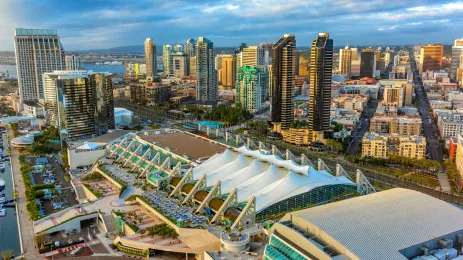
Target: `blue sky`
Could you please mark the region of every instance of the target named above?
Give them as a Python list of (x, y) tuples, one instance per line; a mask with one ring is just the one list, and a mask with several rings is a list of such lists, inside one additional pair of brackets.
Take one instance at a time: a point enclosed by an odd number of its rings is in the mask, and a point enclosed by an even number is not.
[(183, 43), (190, 37), (204, 36), (212, 40), (216, 46), (231, 47), (243, 42), (254, 44), (265, 42), (274, 43), (284, 33), (295, 33), (298, 46), (308, 46), (319, 31), (329, 32), (336, 46), (349, 42), (349, 45), (436, 43), (452, 43), (455, 38), (463, 37), (463, 1), (413, 0), (239, 0), (222, 1), (215, 0), (172, 0), (168, 1), (154, 0), (0, 0), (0, 50), (13, 50), (13, 28), (58, 28), (65, 49), (69, 51), (133, 45), (142, 45), (145, 38), (152, 37), (158, 45), (172, 43)]

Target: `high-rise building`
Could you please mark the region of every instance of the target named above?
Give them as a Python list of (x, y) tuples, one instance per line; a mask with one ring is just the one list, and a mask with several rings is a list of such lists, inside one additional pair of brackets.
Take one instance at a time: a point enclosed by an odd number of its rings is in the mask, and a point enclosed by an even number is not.
[(241, 66), (255, 66), (264, 65), (265, 61), (265, 49), (258, 46), (250, 46), (242, 49), (242, 57)]
[(194, 71), (192, 71), (190, 57), (197, 55), (195, 54), (195, 50), (196, 42), (193, 38), (189, 38), (184, 45), (184, 52), (187, 56), (187, 75), (190, 76), (196, 72)]
[(275, 123), (281, 123), (281, 128), (288, 128), (291, 123), (294, 119), (295, 93), (295, 78), (296, 70), (295, 72), (296, 54), (296, 40), (294, 34), (286, 34), (274, 44), (272, 49), (273, 53), (272, 58), (272, 82), (271, 121)]
[(359, 60), (358, 53), (358, 49), (356, 48), (350, 48), (351, 50), (351, 56), (352, 54), (351, 59), (352, 61), (357, 60)]
[(170, 67), (170, 56), (172, 52), (172, 46), (170, 45), (163, 45), (163, 60), (164, 74), (167, 75), (171, 74)]
[(180, 44), (177, 44), (173, 45), (172, 51), (173, 53), (182, 52), (183, 48), (184, 47)]
[(386, 52), (385, 54), (384, 63), (385, 61), (385, 66), (388, 67), (392, 60), (392, 56), (390, 52)]
[(189, 56), (195, 56), (195, 50), (196, 42), (193, 38), (189, 38), (184, 45), (184, 53)]
[(145, 53), (146, 73), (146, 77), (151, 79), (157, 74), (156, 57), (156, 47), (155, 42), (153, 42), (151, 38), (147, 38), (145, 41)]
[(190, 76), (194, 78), (196, 78), (197, 74), (196, 75), (197, 69), (197, 61), (196, 56), (190, 56), (189, 59), (189, 71), (190, 69), (189, 76)]
[(380, 66), (381, 62), (381, 51), (375, 51), (375, 62), (376, 60), (375, 67), (376, 71), (375, 72), (375, 76), (380, 76), (379, 74), (377, 75), (377, 71), (380, 70), (381, 64)]
[(428, 70), (433, 71), (437, 71), (441, 70), (442, 66), (443, 49), (443, 45), (431, 45), (424, 46), (421, 48), (419, 70), (420, 74), (427, 71)]
[(456, 80), (456, 75), (457, 69), (462, 68), (463, 68), (463, 38), (459, 38), (461, 39), (456, 39), (455, 42), (454, 46), (452, 46), (452, 50), (451, 69), (450, 78), (454, 80)]
[(83, 70), (83, 59), (77, 54), (71, 53), (73, 54), (70, 54), (66, 55), (65, 60), (66, 66), (66, 70)]
[(234, 68), (235, 68), (233, 56), (232, 55), (228, 55), (228, 56), (222, 58), (222, 66), (220, 70), (221, 70), (221, 79), (218, 81), (221, 81), (222, 85), (222, 86), (226, 87), (231, 88), (234, 86), (233, 77)]
[(328, 130), (330, 126), (330, 110), (331, 88), (332, 69), (333, 51), (333, 40), (329, 38), (329, 33), (319, 33), (317, 37), (312, 43), (310, 61), (310, 88), (309, 111), (309, 141), (312, 142), (318, 141), (324, 138), (324, 131)]
[(181, 53), (174, 53), (171, 55), (171, 59), (172, 73), (174, 77), (181, 78), (187, 76), (187, 70), (188, 64), (187, 66), (188, 57), (187, 55), (180, 52)]
[(351, 67), (352, 51), (347, 45), (343, 50), (341, 47), (339, 55), (339, 69), (341, 74), (346, 75), (347, 78), (350, 78), (351, 71)]
[(64, 48), (61, 44), (57, 31), (53, 29), (24, 29), (20, 28), (15, 30), (14, 40), (16, 61), (16, 65), (19, 90), (19, 96), (20, 110), (25, 101), (38, 101), (44, 99), (42, 80), (42, 73), (51, 72), (55, 70), (64, 70), (66, 65)]
[(371, 78), (375, 77), (376, 65), (376, 57), (375, 53), (373, 49), (365, 49), (361, 51), (360, 58), (360, 78), (367, 77)]
[(356, 77), (360, 77), (360, 67), (361, 63), (360, 60), (356, 59), (358, 60), (352, 60), (351, 63), (351, 74), (350, 72), (351, 77), (355, 76)]
[(198, 41), (196, 45), (196, 79), (197, 77), (196, 86), (196, 99), (198, 100), (210, 102), (216, 102), (218, 93), (217, 78), (217, 72), (215, 69), (215, 58), (213, 44), (211, 41), (204, 37), (199, 37)]
[(110, 129), (115, 129), (112, 77), (109, 73), (96, 73), (89, 71), (56, 71), (43, 74), (44, 90), (44, 100), (48, 124), (56, 126), (67, 133), (67, 137), (72, 138), (104, 134)]
[(309, 60), (307, 56), (305, 55), (301, 55), (300, 54), (298, 63), (299, 65), (298, 72), (298, 76), (304, 77), (308, 77), (309, 73), (308, 68), (309, 70), (309, 64), (308, 60)]
[(236, 103), (240, 103), (244, 108), (253, 113), (258, 111), (261, 107), (262, 103), (262, 91), (266, 81), (267, 74), (264, 70), (251, 66), (242, 66), (238, 71), (237, 75), (236, 88)]

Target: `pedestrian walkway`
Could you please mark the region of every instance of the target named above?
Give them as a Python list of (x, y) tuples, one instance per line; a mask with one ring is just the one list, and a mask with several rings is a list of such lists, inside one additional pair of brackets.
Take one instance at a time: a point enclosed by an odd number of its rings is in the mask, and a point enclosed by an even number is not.
[[(13, 172), (13, 176), (15, 184), (15, 188), (19, 195), (17, 202), (19, 217), (20, 234), (22, 241), (22, 245), (24, 250), (23, 254), (25, 259), (40, 259), (41, 257), (36, 246), (34, 239), (34, 231), (33, 227), (32, 222), (29, 218), (29, 215), (26, 207), (27, 203), (25, 193), (25, 189), (20, 171), (20, 168), (18, 151), (13, 150), (11, 156), (12, 168)], [(8, 130), (8, 135), (13, 137), (12, 131), (9, 127)]]

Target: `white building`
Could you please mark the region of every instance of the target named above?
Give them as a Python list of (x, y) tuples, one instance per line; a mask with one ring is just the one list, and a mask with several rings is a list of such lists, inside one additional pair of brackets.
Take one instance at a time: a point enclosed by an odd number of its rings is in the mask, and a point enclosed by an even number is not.
[(93, 165), (97, 160), (103, 156), (107, 155), (108, 151), (107, 146), (109, 147), (112, 143), (120, 141), (129, 131), (121, 130), (117, 130), (98, 137), (84, 141), (74, 142), (68, 143), (68, 159), (71, 171), (78, 169), (87, 169)]
[(458, 68), (462, 68), (463, 66), (463, 38), (459, 38), (461, 39), (456, 39), (455, 42), (454, 46), (452, 46), (452, 52), (451, 67), (450, 78), (454, 80), (456, 80), (456, 72)]
[(55, 70), (65, 70), (65, 53), (56, 29), (25, 29), (19, 28), (15, 30), (14, 40), (16, 60), (16, 65), (19, 89), (20, 107), (21, 111), (24, 101), (38, 101), (44, 99), (42, 80), (42, 73), (51, 72)]
[(439, 133), (442, 139), (443, 138), (457, 137), (459, 134), (463, 134), (463, 121), (459, 120), (444, 119), (438, 122)]
[(133, 112), (129, 110), (122, 108), (114, 108), (114, 113), (115, 123), (117, 127), (131, 125), (132, 123), (133, 116)]
[(71, 53), (73, 54), (70, 54), (66, 55), (65, 59), (66, 65), (66, 70), (82, 70), (84, 69), (83, 64), (83, 59), (77, 54)]
[(447, 93), (445, 97), (445, 100), (448, 101), (463, 101), (463, 92), (456, 91), (452, 91), (448, 93)]

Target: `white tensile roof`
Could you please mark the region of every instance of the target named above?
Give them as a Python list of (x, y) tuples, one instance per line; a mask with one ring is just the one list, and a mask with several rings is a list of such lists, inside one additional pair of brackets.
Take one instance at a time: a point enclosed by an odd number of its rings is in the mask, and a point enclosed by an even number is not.
[(291, 160), (284, 160), (277, 156), (265, 154), (258, 150), (251, 150), (244, 146), (232, 151), (228, 149), (220, 154), (216, 154), (194, 169), (193, 170), (193, 176), (194, 180), (199, 180), (205, 173), (207, 186), (212, 186), (219, 180), (221, 180), (221, 194), (229, 193), (235, 186), (237, 189), (238, 202), (245, 202), (253, 195), (256, 199), (256, 213), (275, 203), (300, 194), (308, 192), (317, 187), (330, 185), (343, 184), (355, 186), (357, 185), (344, 176), (340, 177), (333, 176), (325, 171), (319, 171), (308, 165), (300, 165)]

